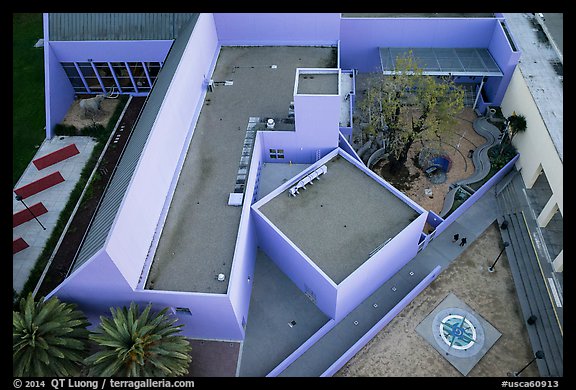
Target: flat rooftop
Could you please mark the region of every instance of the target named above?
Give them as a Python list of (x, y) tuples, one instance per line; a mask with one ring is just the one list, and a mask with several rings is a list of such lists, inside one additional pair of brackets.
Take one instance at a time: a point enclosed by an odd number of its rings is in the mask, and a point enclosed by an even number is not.
[[(276, 118), (286, 117), (293, 97), (296, 67), (322, 68), (332, 63), (334, 47), (222, 47), (212, 77), (216, 81), (232, 80), (232, 86), (217, 85), (212, 92), (207, 93), (175, 190), (152, 263), (145, 287), (160, 290), (214, 293), (226, 294), (235, 247), (242, 207), (228, 206), (228, 197), (234, 190), (249, 117)], [(224, 283), (217, 280), (218, 273), (224, 273), (227, 277)]]
[(338, 95), (339, 76), (337, 72), (332, 73), (309, 73), (299, 74), (297, 93), (300, 94)]
[(337, 155), (327, 163), (327, 173), (323, 175), (311, 185), (299, 190), (299, 195), (292, 197), (285, 191), (271, 199), (259, 208), (261, 212), (337, 284), (341, 282), (367, 260), (372, 252), (389, 239), (394, 237), (420, 214), (382, 185), (342, 157)]
[(514, 37), (522, 56), (518, 65), (540, 113), (561, 160), (563, 161), (563, 74), (557, 72), (557, 67), (563, 68), (559, 57), (553, 46), (544, 33), (539, 29), (539, 25), (533, 15), (524, 13), (505, 13), (505, 17), (509, 28)]

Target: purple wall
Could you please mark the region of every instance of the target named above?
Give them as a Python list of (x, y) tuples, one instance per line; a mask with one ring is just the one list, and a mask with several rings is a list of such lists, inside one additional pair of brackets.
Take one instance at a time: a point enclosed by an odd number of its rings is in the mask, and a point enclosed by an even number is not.
[(418, 250), (418, 244), (422, 230), (426, 220), (427, 214), (422, 214), (401, 232), (397, 235), (380, 250), (343, 281), (338, 286), (336, 321), (340, 320), (348, 314), (359, 304), (396, 273), (416, 255)]
[(338, 146), (339, 136), (339, 124), (341, 99), (339, 95), (300, 95), (296, 94), (294, 98), (295, 119), (296, 131), (299, 137), (309, 148), (320, 149), (328, 149), (332, 150)]
[(213, 17), (215, 22), (219, 41), (221, 45), (271, 45), (275, 46), (286, 45), (336, 45), (339, 38), (340, 22), (340, 13), (335, 13), (215, 13)]
[(341, 133), (339, 137), (339, 148), (340, 148), (346, 152), (351, 156), (356, 159), (357, 159), (357, 161), (363, 164), (362, 160), (361, 159), (357, 154), (346, 138), (345, 137), (341, 130)]
[(108, 315), (110, 306), (129, 306), (131, 300), (145, 305), (151, 301), (156, 308), (171, 307), (185, 307), (191, 310), (192, 315), (181, 314), (177, 316), (185, 326), (182, 334), (188, 337), (197, 338), (232, 340), (240, 340), (244, 337), (240, 326), (237, 322), (231, 303), (227, 296), (223, 294), (208, 294), (151, 290), (134, 290), (129, 286), (108, 254), (102, 250), (71, 275), (46, 297), (57, 296), (63, 301), (77, 303), (82, 311), (93, 312), (93, 316), (100, 314)]
[(498, 22), (488, 46), (490, 52), (503, 73), (503, 77), (490, 77), (484, 86), (487, 95), (491, 104), (499, 106), (501, 103), (517, 64), (520, 57), (520, 51), (513, 51), (507, 38), (503, 28)]
[[(284, 162), (301, 163), (311, 163), (315, 162), (316, 148), (310, 148), (305, 142), (305, 137), (302, 136), (293, 131), (258, 131), (262, 138), (263, 162), (278, 162), (278, 160), (274, 160), (270, 158), (268, 153), (269, 149), (284, 149)], [(322, 148), (322, 156), (333, 149), (326, 151)]]
[(259, 246), (270, 258), (293, 282), (302, 292), (306, 291), (306, 286), (311, 290), (316, 297), (316, 306), (330, 318), (334, 318), (336, 311), (336, 286), (312, 261), (307, 258), (303, 252), (294, 246), (285, 235), (280, 232), (259, 210), (253, 208), (253, 215), (257, 233)]
[(187, 65), (178, 67), (159, 112), (110, 232), (106, 249), (132, 287), (136, 287), (145, 260), (170, 188), (177, 177), (178, 166), (182, 153), (186, 153), (188, 140), (199, 114), (205, 93), (204, 76), (211, 74), (218, 48), (215, 29), (210, 14), (201, 14), (184, 52), (182, 64)]
[(381, 71), (379, 52), (378, 47), (466, 47), (471, 48), (488, 47), (495, 26), (498, 22), (494, 19), (490, 18), (458, 19), (430, 18), (342, 18), (341, 23), (340, 36), (341, 68), (348, 69), (357, 69), (362, 72)]
[(59, 62), (86, 62), (91, 60), (94, 62), (104, 62), (108, 61), (113, 62), (151, 61), (162, 62), (164, 61), (172, 45), (173, 40), (148, 40), (144, 41), (60, 41), (50, 42), (54, 54)]
[(126, 281), (122, 276), (113, 262), (104, 250), (100, 250), (89, 260), (71, 274), (55, 289), (46, 297), (56, 296), (65, 301), (75, 302), (83, 307), (95, 310), (99, 309), (105, 312), (107, 305), (125, 304), (125, 301), (121, 298), (130, 294), (132, 290)]
[(46, 138), (51, 139), (54, 135), (54, 126), (58, 123), (63, 120), (74, 99), (75, 92), (68, 78), (55, 55), (52, 48), (52, 45), (49, 41), (44, 48), (45, 80), (45, 104), (46, 126)]
[(252, 201), (257, 190), (257, 181), (259, 177), (260, 169), (262, 162), (261, 134), (257, 133), (253, 146), (253, 150), (245, 192), (241, 216), (228, 288), (228, 294), (239, 324), (245, 323), (248, 315), (250, 296), (252, 290), (255, 262), (257, 250), (257, 242), (256, 229), (251, 210)]
[(334, 375), (347, 362), (381, 330), (420, 293), (437, 277), (440, 272), (441, 266), (436, 266), (433, 271), (429, 274), (408, 294), (372, 328), (347, 351), (330, 366), (325, 372), (321, 374), (321, 377), (328, 377)]

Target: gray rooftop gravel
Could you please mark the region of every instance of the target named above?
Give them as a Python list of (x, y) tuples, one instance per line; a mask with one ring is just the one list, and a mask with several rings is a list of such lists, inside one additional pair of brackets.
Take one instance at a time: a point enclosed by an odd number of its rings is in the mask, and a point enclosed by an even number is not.
[(305, 190), (301, 188), (299, 196), (291, 197), (285, 192), (275, 197), (260, 207), (260, 211), (291, 240), (337, 284), (342, 281), (368, 259), (370, 253), (390, 238), (394, 237), (419, 215), (418, 213), (386, 188), (340, 156), (335, 156), (327, 165), (328, 171), (311, 185), (307, 185)]

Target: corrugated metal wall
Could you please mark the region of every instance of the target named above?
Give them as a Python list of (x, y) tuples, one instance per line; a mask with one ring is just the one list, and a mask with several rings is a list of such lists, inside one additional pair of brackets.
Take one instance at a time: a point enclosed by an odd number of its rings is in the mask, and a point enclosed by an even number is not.
[(178, 38), (178, 33), (188, 20), (196, 14), (192, 13), (49, 13), (49, 40), (54, 41), (114, 40), (172, 40)]

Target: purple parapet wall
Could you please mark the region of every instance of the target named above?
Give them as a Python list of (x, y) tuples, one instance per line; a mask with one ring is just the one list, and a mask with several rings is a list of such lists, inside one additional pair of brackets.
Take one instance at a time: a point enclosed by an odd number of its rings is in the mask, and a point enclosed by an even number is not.
[(240, 324), (246, 323), (250, 300), (250, 294), (252, 290), (254, 271), (257, 249), (257, 242), (256, 229), (251, 211), (251, 207), (256, 196), (258, 189), (259, 177), (262, 165), (262, 159), (261, 134), (257, 133), (255, 138), (251, 160), (245, 190), (241, 216), (234, 254), (228, 289), (228, 295), (236, 315), (237, 321)]
[(212, 294), (147, 290), (139, 290), (133, 295), (138, 301), (152, 302), (159, 307), (186, 308), (190, 310), (190, 314), (182, 313), (177, 313), (178, 318), (185, 325), (183, 329), (183, 335), (190, 338), (201, 339), (231, 340), (238, 341), (244, 339), (244, 332), (237, 318), (232, 305), (228, 296), (224, 294)]
[(325, 372), (321, 374), (321, 377), (331, 377), (343, 367), (346, 362), (347, 362), (396, 316), (401, 311), (436, 278), (440, 272), (441, 267), (437, 266), (408, 294), (359, 340), (347, 351), (330, 366)]
[(490, 77), (484, 86), (486, 94), (492, 105), (499, 106), (507, 89), (521, 54), (519, 50), (514, 50), (505, 33), (504, 28), (501, 23), (505, 23), (505, 21), (497, 23), (488, 47), (491, 54), (502, 71), (503, 77)]
[(133, 291), (128, 284), (110, 258), (104, 250), (100, 250), (93, 257), (72, 273), (59, 285), (46, 296), (46, 300), (54, 295), (63, 301), (76, 303), (81, 310), (99, 312), (105, 314), (110, 306), (129, 304), (130, 299), (132, 299)]
[[(173, 185), (182, 155), (187, 151), (187, 144), (198, 117), (206, 91), (205, 86), (205, 75), (210, 75), (219, 49), (213, 20), (210, 14), (201, 14), (184, 52), (181, 62), (174, 75), (161, 107), (110, 232), (106, 248), (131, 286), (136, 287), (167, 197)], [(184, 100), (187, 104), (181, 105)]]
[(337, 45), (340, 31), (340, 13), (214, 13), (214, 19), (220, 45), (258, 45), (262, 46), (305, 45)]
[(422, 214), (390, 241), (381, 249), (338, 285), (337, 307), (335, 320), (339, 321), (352, 311), (355, 307), (374, 292), (379, 287), (396, 273), (414, 257), (418, 251), (418, 245), (421, 233), (426, 220), (427, 214)]
[(55, 125), (62, 121), (74, 99), (75, 92), (59, 61), (53, 51), (51, 43), (47, 42), (44, 47), (45, 71), (45, 104), (46, 126), (46, 138), (51, 139), (54, 135), (54, 129)]
[(164, 61), (173, 43), (173, 40), (143, 40), (139, 41), (56, 41), (51, 43), (54, 53), (59, 61), (64, 62), (118, 62), (116, 61), (125, 62), (148, 61), (162, 62)]
[(520, 155), (516, 155), (512, 160), (507, 163), (504, 167), (493, 176), (453, 212), (442, 222), (436, 227), (436, 235), (438, 235), (444, 231), (448, 226), (458, 218), (481, 197), (500, 181), (507, 174), (512, 170)]
[(98, 315), (108, 315), (110, 307), (128, 306), (133, 301), (143, 304), (152, 303), (158, 310), (165, 307), (178, 308), (188, 308), (192, 314), (177, 314), (178, 318), (184, 323), (183, 335), (192, 338), (199, 338), (229, 340), (241, 340), (244, 335), (240, 325), (237, 321), (230, 301), (225, 294), (204, 294), (196, 293), (150, 290), (133, 290), (129, 285), (112, 260), (105, 251), (101, 250), (92, 258), (72, 274), (46, 297), (56, 296), (63, 301), (76, 303), (84, 311), (92, 312), (94, 317)]
[(340, 42), (341, 68), (348, 69), (357, 69), (362, 72), (373, 72), (381, 70), (379, 47), (431, 47), (444, 48), (449, 47), (458, 48), (484, 48), (488, 47), (494, 29), (498, 22), (493, 18), (347, 18), (342, 18), (341, 23)]
[(359, 157), (342, 132), (342, 128), (341, 131), (339, 138), (339, 148), (340, 148), (346, 152), (351, 156), (361, 163), (364, 164), (360, 157)]
[(322, 271), (300, 250), (282, 233), (258, 210), (253, 208), (253, 217), (257, 233), (259, 246), (270, 258), (292, 281), (301, 291), (312, 291), (316, 299), (316, 304), (321, 311), (331, 318), (334, 318), (336, 311), (336, 296), (337, 292), (335, 283), (330, 280), (326, 274)]

